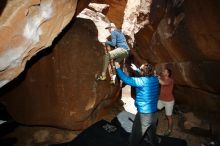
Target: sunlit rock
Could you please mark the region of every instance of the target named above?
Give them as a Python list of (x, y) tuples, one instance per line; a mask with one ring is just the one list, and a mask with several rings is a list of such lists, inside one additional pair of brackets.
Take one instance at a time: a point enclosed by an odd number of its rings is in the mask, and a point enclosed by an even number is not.
[(92, 10), (85, 8), (87, 9), (85, 9), (76, 17), (80, 18), (89, 19), (93, 21), (96, 26), (98, 30), (98, 38), (99, 42), (103, 42), (104, 43), (107, 39), (107, 38), (110, 34), (108, 30), (104, 28), (110, 23), (107, 17), (103, 14), (99, 12), (96, 12)]
[(7, 1), (1, 15), (0, 20), (0, 41), (1, 39), (0, 48), (0, 88), (16, 77), (23, 71), (26, 63), (30, 58), (38, 52), (47, 47), (51, 45), (54, 39), (70, 21), (74, 14), (76, 8), (77, 0), (64, 0), (60, 1), (52, 0), (38, 0), (34, 1), (28, 0), (23, 1), (16, 0), (12, 1)]
[(150, 8), (152, 1), (153, 0), (128, 0), (124, 13), (124, 19), (122, 27), (123, 32), (130, 37), (129, 42), (132, 45), (132, 47), (135, 40), (134, 35), (142, 28), (147, 24), (149, 24), (149, 18)]
[(103, 10), (109, 7), (109, 5), (105, 4), (89, 3), (91, 4), (87, 5), (91, 8), (92, 8), (98, 12), (102, 13)]

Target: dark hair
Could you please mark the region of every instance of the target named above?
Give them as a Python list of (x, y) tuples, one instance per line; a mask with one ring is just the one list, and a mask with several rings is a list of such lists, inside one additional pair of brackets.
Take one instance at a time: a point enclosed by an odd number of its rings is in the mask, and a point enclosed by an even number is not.
[(167, 68), (164, 69), (167, 70), (169, 75), (167, 76), (170, 77), (172, 76), (172, 72), (171, 69)]
[(153, 75), (153, 66), (152, 65), (148, 63), (144, 63), (143, 66), (144, 64), (143, 68), (139, 69), (142, 71), (143, 71), (143, 76), (148, 76)]

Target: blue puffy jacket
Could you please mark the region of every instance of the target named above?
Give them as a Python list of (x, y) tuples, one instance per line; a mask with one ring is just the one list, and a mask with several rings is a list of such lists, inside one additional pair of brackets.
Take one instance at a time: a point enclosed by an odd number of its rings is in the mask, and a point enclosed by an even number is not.
[(129, 49), (126, 39), (124, 35), (121, 31), (117, 30), (115, 30), (111, 32), (111, 41), (106, 41), (106, 45), (107, 44), (111, 46), (119, 48)]
[(123, 82), (133, 87), (135, 87), (136, 91), (136, 95), (135, 104), (136, 107), (138, 112), (143, 113), (152, 113), (157, 111), (157, 105), (159, 93), (159, 82), (158, 78), (152, 75), (153, 76), (137, 77), (130, 77), (125, 74), (119, 67), (118, 69), (116, 69), (118, 75)]

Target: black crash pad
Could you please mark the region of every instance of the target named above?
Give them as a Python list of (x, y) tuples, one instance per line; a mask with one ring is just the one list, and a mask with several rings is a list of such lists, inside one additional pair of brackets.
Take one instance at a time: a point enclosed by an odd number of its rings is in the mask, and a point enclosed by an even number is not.
[[(128, 146), (128, 140), (130, 133), (131, 128), (134, 117), (132, 114), (124, 111), (124, 112), (120, 114), (111, 121), (113, 122), (110, 123), (104, 120), (99, 121), (83, 131), (83, 132), (78, 135), (75, 139), (68, 143), (67, 143), (52, 145), (50, 146)], [(160, 143), (156, 145), (159, 146), (187, 146), (187, 144), (185, 140), (170, 137), (158, 136), (160, 139)], [(151, 146), (145, 141), (143, 141), (140, 146)]]
[(161, 136), (157, 136), (162, 139), (161, 140), (161, 142), (157, 145), (160, 146), (187, 146), (187, 144), (185, 140), (177, 138), (169, 137)]
[[(121, 127), (123, 130), (129, 133), (131, 133), (131, 131), (133, 123), (135, 116), (135, 115), (131, 113), (126, 111), (123, 111), (119, 113), (111, 122), (112, 124), (118, 126), (116, 127)], [(158, 140), (159, 138), (160, 143), (157, 144), (157, 146), (187, 146), (187, 144), (185, 140), (177, 138), (161, 136), (158, 135)], [(147, 142), (144, 140), (141, 144), (140, 146), (148, 146)]]
[(50, 146), (126, 146), (128, 145), (128, 141), (129, 134), (125, 132), (119, 127), (117, 127), (108, 122), (104, 120), (102, 120), (94, 124), (85, 130), (81, 133), (72, 141), (68, 143), (52, 145)]

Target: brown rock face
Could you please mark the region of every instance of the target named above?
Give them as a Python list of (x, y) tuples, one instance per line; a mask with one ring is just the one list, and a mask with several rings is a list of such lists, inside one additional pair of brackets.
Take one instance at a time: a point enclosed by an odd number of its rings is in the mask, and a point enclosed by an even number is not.
[[(9, 111), (15, 119), (19, 122), (27, 124), (48, 125), (71, 129), (80, 129), (87, 126), (96, 120), (101, 113), (103, 108), (115, 100), (109, 97), (116, 97), (116, 90), (110, 85), (108, 81), (97, 83), (95, 80), (95, 75), (100, 73), (102, 65), (103, 47), (97, 40), (97, 31), (93, 21), (78, 18), (74, 23), (69, 25), (62, 35), (56, 40), (57, 44), (43, 51), (33, 58), (28, 65), (27, 70), (18, 78), (23, 80), (17, 87), (4, 94), (3, 96)], [(4, 92), (10, 85), (3, 88)]]
[[(195, 1), (184, 0), (174, 1), (152, 1), (150, 16), (150, 23), (138, 32), (135, 37), (136, 43), (134, 48), (136, 53), (142, 60), (146, 60), (155, 63), (160, 68), (166, 66), (172, 69), (175, 82), (178, 87), (175, 92), (177, 100), (198, 108), (205, 105), (207, 108), (201, 108), (201, 110), (210, 111), (219, 111), (219, 102), (216, 103), (216, 98), (220, 97), (219, 79), (220, 67), (220, 52), (219, 48), (220, 44), (219, 41), (220, 37), (218, 33), (220, 31), (219, 24), (220, 13), (216, 12), (220, 9), (220, 4), (218, 0), (210, 1), (207, 0), (202, 2), (197, 0)], [(183, 91), (187, 90), (187, 94)], [(199, 103), (195, 102), (199, 100)]]
[(107, 12), (106, 10), (106, 15), (109, 19), (111, 22), (115, 23), (115, 25), (119, 28), (121, 28), (123, 22), (124, 12), (125, 7), (127, 2), (126, 0), (93, 0), (90, 2), (99, 3), (104, 3), (109, 5), (109, 8)]
[[(100, 73), (102, 65), (102, 58), (104, 53), (103, 46), (99, 43), (97, 38), (98, 34), (94, 23), (88, 20), (77, 19), (73, 26), (72, 23), (59, 38), (55, 40), (55, 43), (59, 42), (59, 43), (37, 54), (28, 64), (25, 71), (19, 77), (9, 84), (1, 89), (1, 93), (0, 95), (14, 119), (21, 123), (32, 125), (48, 125), (71, 129), (80, 129), (87, 126), (99, 118), (102, 112), (104, 107), (112, 103), (118, 95), (118, 90), (109, 85), (109, 81), (97, 84), (94, 79), (96, 74)], [(78, 5), (83, 5), (88, 4), (81, 1), (79, 1)], [(78, 10), (82, 9), (82, 6), (79, 6)], [(57, 25), (58, 23), (52, 23)]]
[(24, 0), (15, 0), (11, 1), (6, 1), (1, 4), (2, 8), (0, 20), (0, 87), (1, 87), (20, 74), (23, 70), (27, 61), (35, 54), (44, 48), (50, 46), (53, 40), (69, 22), (73, 16), (76, 8), (77, 0), (66, 0), (62, 1), (50, 0)]
[[(109, 5), (108, 11), (104, 12), (111, 22), (115, 23), (119, 27), (129, 36), (133, 45), (132, 51), (134, 56), (134, 62), (138, 65), (146, 61), (156, 64), (159, 70), (163, 67), (167, 66), (173, 70), (173, 76), (176, 85), (175, 92), (176, 102), (187, 104), (197, 109), (208, 112), (219, 113), (219, 105), (220, 91), (219, 84), (220, 64), (220, 38), (219, 34), (220, 30), (219, 12), (220, 6), (219, 0), (196, 0), (192, 1), (188, 0), (171, 0), (167, 1), (163, 0), (117, 0), (91, 0), (94, 2), (105, 3)], [(1, 89), (1, 97), (5, 103), (9, 111), (17, 121), (27, 124), (36, 124), (49, 125), (72, 129), (79, 129), (85, 127), (98, 118), (104, 106), (108, 105), (115, 100), (111, 97), (117, 97), (116, 93), (119, 89), (113, 88), (106, 82), (102, 82), (97, 84), (94, 80), (95, 75), (101, 71), (103, 50), (102, 46), (98, 41), (96, 26), (91, 21), (79, 19), (75, 23), (71, 24), (59, 38), (55, 40), (53, 46), (41, 52), (30, 61), (25, 72), (13, 82)], [(14, 78), (24, 69), (26, 62), (35, 54), (44, 48), (51, 45), (52, 41), (62, 29), (70, 20), (74, 14), (77, 1), (70, 0), (62, 1), (49, 0), (33, 1), (24, 1), (14, 0), (1, 3), (6, 6), (0, 13), (0, 86), (4, 85)], [(78, 4), (77, 12), (80, 12), (89, 2), (80, 0)], [(128, 27), (125, 25), (133, 22), (135, 24)]]

